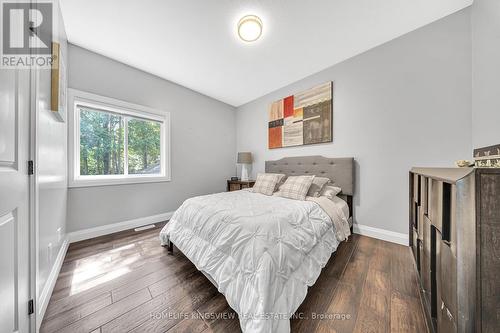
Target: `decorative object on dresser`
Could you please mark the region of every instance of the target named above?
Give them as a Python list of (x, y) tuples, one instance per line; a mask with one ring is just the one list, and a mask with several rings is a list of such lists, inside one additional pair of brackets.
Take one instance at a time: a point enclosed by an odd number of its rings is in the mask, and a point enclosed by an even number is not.
[(302, 92), (279, 100), (272, 103), (269, 108), (268, 131), (268, 149), (296, 146), (311, 144), (331, 142), (332, 138), (333, 82), (328, 82)]
[(475, 149), (474, 151), (475, 167), (492, 168), (500, 168), (500, 145), (491, 146), (482, 148)]
[(244, 181), (248, 181), (249, 179), (249, 165), (251, 165), (253, 161), (252, 155), (251, 152), (239, 152), (238, 155), (237, 159), (237, 163), (242, 165), (241, 176), (241, 180)]
[(475, 164), (475, 162), (467, 160), (457, 160), (455, 163), (456, 166), (459, 167), (473, 167)]
[(419, 273), (424, 306), (432, 331), (440, 333), (445, 332), (498, 332), (500, 308), (499, 294), (500, 288), (500, 169), (472, 168), (413, 168), (409, 175), (410, 203), (409, 225), (410, 243)]
[(254, 180), (243, 181), (241, 180), (227, 180), (227, 191), (233, 191), (240, 190), (246, 188), (250, 188), (254, 186), (255, 182)]

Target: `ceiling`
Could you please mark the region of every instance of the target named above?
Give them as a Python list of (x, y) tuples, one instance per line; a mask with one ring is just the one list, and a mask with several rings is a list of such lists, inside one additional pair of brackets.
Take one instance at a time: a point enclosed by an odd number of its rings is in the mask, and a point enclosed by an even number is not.
[[(259, 0), (61, 0), (61, 6), (69, 42), (83, 47), (189, 88), (234, 106), (239, 106), (275, 90), (372, 48), (470, 5), (472, 0)], [(262, 19), (264, 26), (263, 36), (256, 42), (249, 44), (237, 39), (236, 23), (244, 14), (256, 14)]]

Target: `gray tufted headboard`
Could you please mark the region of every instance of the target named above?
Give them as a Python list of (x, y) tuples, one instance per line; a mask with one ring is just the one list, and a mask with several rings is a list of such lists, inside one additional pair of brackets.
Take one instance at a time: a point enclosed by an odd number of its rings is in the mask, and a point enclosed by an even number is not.
[(288, 157), (273, 161), (265, 161), (265, 172), (272, 173), (282, 173), (288, 176), (301, 175), (305, 175), (309, 174), (329, 178), (334, 185), (340, 187), (343, 195), (352, 196), (354, 193), (354, 158), (328, 158), (321, 156), (306, 156), (302, 157)]

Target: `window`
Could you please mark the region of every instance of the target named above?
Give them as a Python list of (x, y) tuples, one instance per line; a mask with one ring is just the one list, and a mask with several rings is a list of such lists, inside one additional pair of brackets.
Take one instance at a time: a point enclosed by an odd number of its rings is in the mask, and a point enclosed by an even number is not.
[(169, 134), (169, 113), (156, 110), (108, 98), (74, 90), (70, 90), (69, 99), (72, 110), (71, 124), (72, 132), (71, 138), (72, 162), (70, 169), (70, 186), (87, 186), (108, 185), (128, 183), (170, 181)]

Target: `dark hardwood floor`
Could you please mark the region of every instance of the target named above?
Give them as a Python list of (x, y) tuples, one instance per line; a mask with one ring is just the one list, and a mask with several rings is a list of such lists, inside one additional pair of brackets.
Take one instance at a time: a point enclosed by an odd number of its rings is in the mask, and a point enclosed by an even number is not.
[[(158, 224), (156, 228), (140, 232), (131, 230), (76, 243), (70, 245), (41, 327), (41, 332), (210, 332), (235, 332), (240, 331), (238, 318), (225, 299), (195, 266), (178, 251), (174, 251), (174, 255), (168, 255), (167, 250), (159, 245), (158, 233), (163, 224)], [(353, 235), (348, 241), (341, 244), (324, 269), (291, 323), (292, 332), (428, 332), (419, 294), (416, 271), (409, 248), (363, 236)]]

